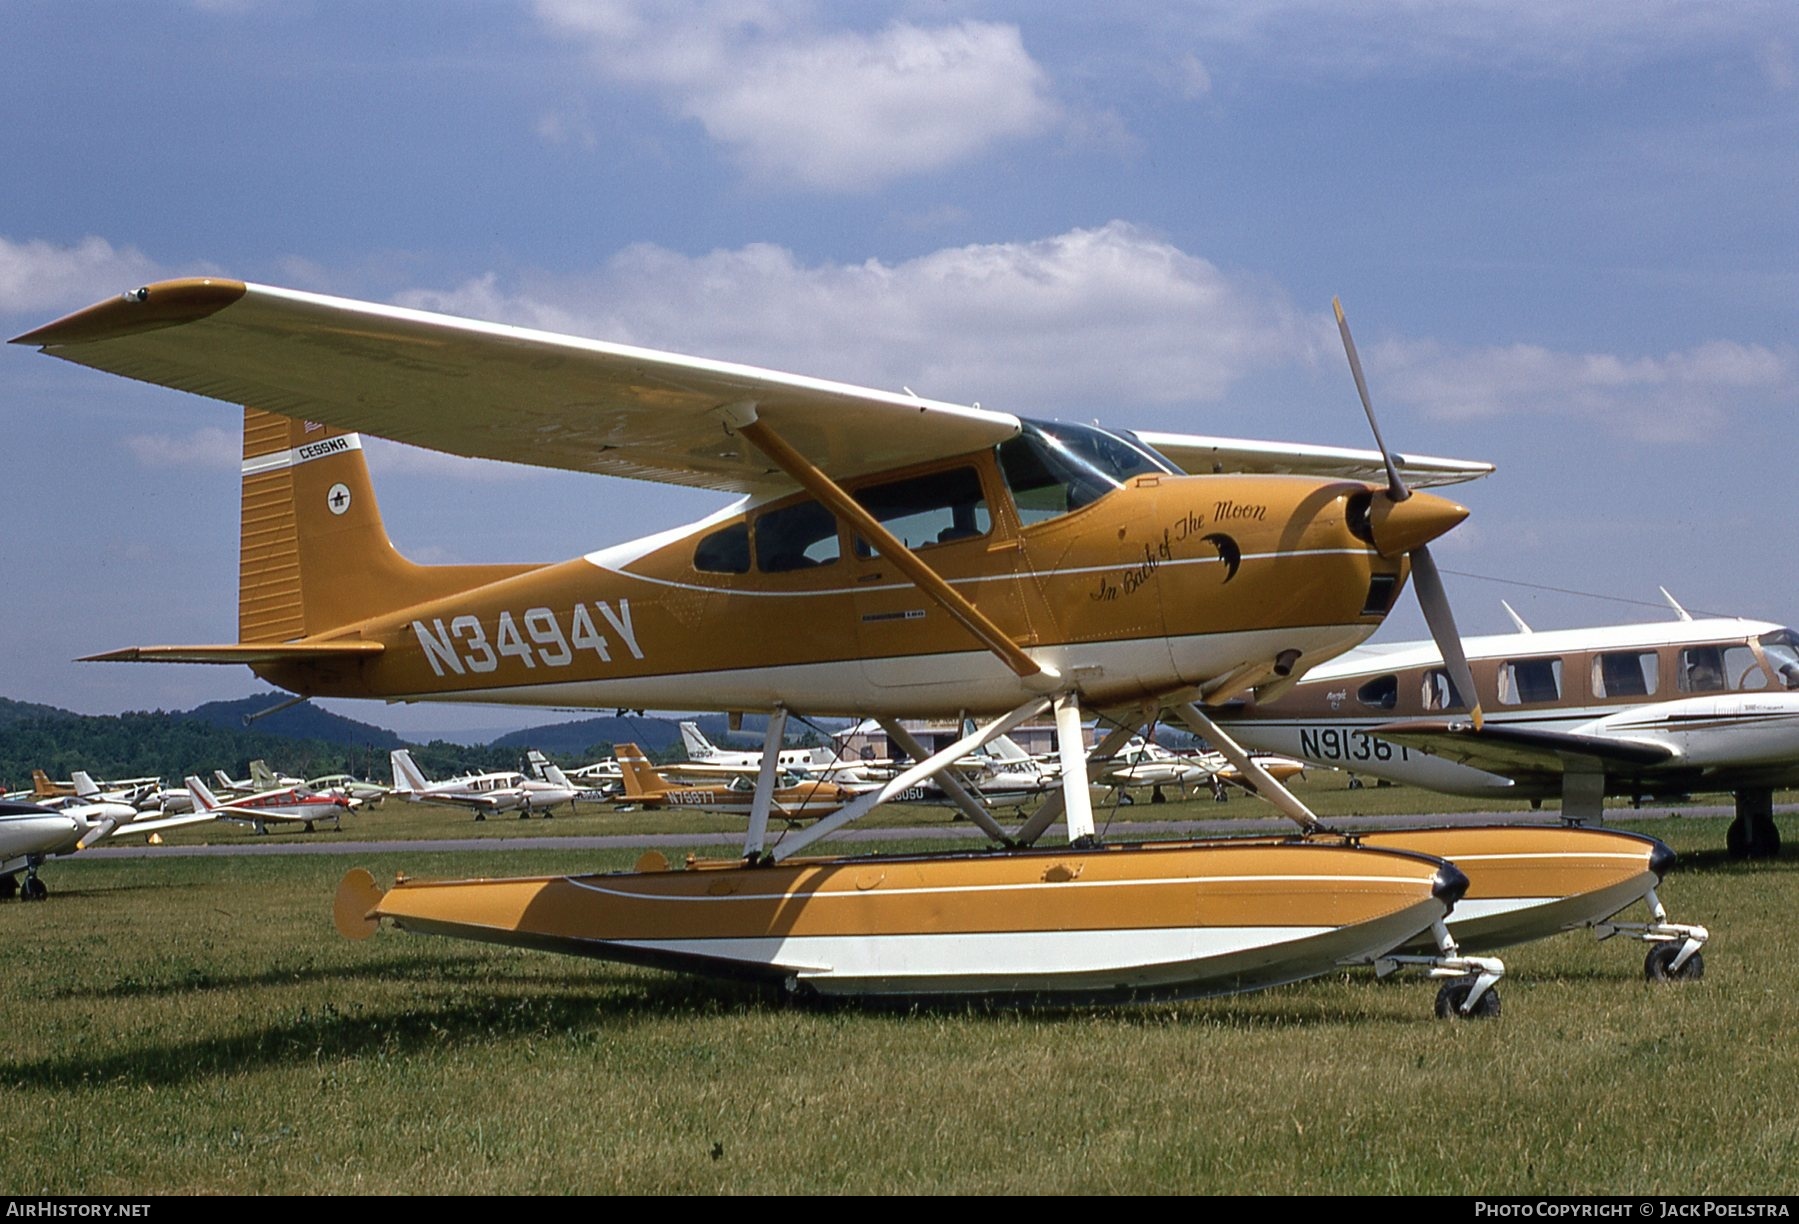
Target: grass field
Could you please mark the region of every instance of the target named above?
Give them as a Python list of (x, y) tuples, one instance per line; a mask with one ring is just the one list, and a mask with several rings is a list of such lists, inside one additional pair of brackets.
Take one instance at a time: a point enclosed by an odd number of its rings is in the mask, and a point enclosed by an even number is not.
[[(1799, 1051), (1789, 1037), (1799, 1010), (1799, 859), (1739, 865), (1722, 856), (1724, 820), (1687, 818), (1645, 825), (1683, 854), (1663, 893), (1676, 919), (1706, 923), (1714, 933), (1702, 982), (1652, 986), (1642, 981), (1642, 945), (1573, 934), (1509, 951), (1502, 1018), (1449, 1024), (1431, 1018), (1432, 982), (1355, 973), (1255, 995), (1139, 1008), (1060, 1012), (875, 1012), (787, 1007), (763, 992), (620, 966), (389, 932), (355, 945), (332, 932), (329, 905), (337, 877), (354, 861), (384, 876), (513, 875), (627, 866), (635, 854), (544, 849), (326, 857), (66, 859), (47, 867), (48, 903), (0, 905), (5, 1027), (0, 1036), (0, 1193), (918, 1193), (1785, 1193), (1799, 1183)], [(348, 838), (434, 817), (404, 810), (351, 818)], [(436, 815), (439, 833), (518, 832), (519, 822)], [(621, 816), (530, 822), (532, 833), (614, 831), (576, 827)], [(1153, 815), (1219, 816), (1211, 803), (1171, 806)], [(1351, 792), (1359, 803), (1404, 799), (1374, 790)]]

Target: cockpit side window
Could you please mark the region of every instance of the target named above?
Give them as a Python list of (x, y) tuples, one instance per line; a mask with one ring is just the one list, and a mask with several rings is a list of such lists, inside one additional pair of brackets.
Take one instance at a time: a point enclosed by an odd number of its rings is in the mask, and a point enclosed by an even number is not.
[(1704, 692), (1721, 691), (1725, 688), (1723, 651), (1720, 647), (1712, 645), (1685, 648), (1681, 651), (1677, 685), (1681, 692)]
[(1019, 435), (998, 446), (998, 461), (1022, 524), (1027, 526), (1082, 508), (1139, 474), (1176, 471), (1166, 461), (1129, 439), (1095, 427), (1058, 422), (1025, 421)]
[(1732, 691), (1746, 691), (1759, 690), (1768, 686), (1768, 677), (1761, 667), (1752, 650), (1746, 645), (1728, 646), (1724, 651), (1725, 682)]
[(1365, 707), (1384, 710), (1390, 710), (1396, 708), (1399, 688), (1398, 675), (1388, 674), (1369, 680), (1358, 689), (1357, 700)]

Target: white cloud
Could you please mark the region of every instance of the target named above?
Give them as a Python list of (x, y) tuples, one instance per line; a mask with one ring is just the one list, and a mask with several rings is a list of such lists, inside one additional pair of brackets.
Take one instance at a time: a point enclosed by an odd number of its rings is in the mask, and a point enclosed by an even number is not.
[(39, 240), (16, 243), (0, 236), (0, 314), (36, 315), (79, 308), (111, 295), (121, 293), (158, 278), (157, 266), (133, 248), (116, 248), (100, 237), (89, 237), (72, 246), (62, 246)]
[(1311, 361), (1330, 336), (1323, 319), (1299, 314), (1278, 293), (1253, 286), (1135, 226), (1117, 222), (1034, 241), (946, 248), (902, 263), (804, 264), (785, 248), (761, 243), (691, 258), (656, 246), (628, 247), (590, 277), (538, 280), (507, 293), (490, 274), (447, 292), (405, 294), (404, 304), (833, 378), (1010, 410), (1089, 417), (1124, 407), (1217, 401), (1238, 380), (1257, 368)]
[(1730, 417), (1773, 408), (1788, 412), (1799, 405), (1799, 361), (1794, 352), (1716, 340), (1658, 357), (1559, 352), (1535, 345), (1459, 349), (1432, 341), (1390, 341), (1372, 348), (1369, 372), (1383, 399), (1412, 404), (1430, 416), (1453, 420), (1540, 415), (1577, 416), (1593, 419), (1611, 431), (1645, 442), (1684, 442), (1704, 438)]
[(539, 0), (538, 12), (549, 28), (588, 42), (594, 64), (609, 79), (654, 90), (674, 113), (696, 121), (759, 179), (855, 192), (964, 161), (1000, 142), (1042, 133), (1057, 117), (1045, 73), (1026, 51), (1017, 26), (970, 20), (931, 28), (898, 20), (873, 33), (817, 28), (801, 8), (722, 0), (642, 6), (628, 1)]

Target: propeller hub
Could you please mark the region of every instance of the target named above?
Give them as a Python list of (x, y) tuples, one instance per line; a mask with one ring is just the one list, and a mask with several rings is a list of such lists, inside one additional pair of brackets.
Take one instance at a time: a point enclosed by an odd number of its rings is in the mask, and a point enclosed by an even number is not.
[(1401, 501), (1395, 501), (1385, 489), (1375, 492), (1370, 508), (1369, 527), (1376, 550), (1384, 557), (1393, 558), (1415, 550), (1444, 534), (1464, 520), (1470, 511), (1459, 504), (1434, 494), (1415, 492)]

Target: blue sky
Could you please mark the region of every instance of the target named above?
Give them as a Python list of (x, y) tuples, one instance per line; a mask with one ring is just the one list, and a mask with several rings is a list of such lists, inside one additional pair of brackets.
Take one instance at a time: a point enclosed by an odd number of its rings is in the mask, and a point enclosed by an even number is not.
[[(153, 278), (202, 272), (562, 330), (1025, 412), (1133, 426), (1365, 446), (1365, 429), (1329, 314), (1333, 293), (1345, 299), (1387, 435), (1397, 448), (1496, 461), (1499, 474), (1460, 493), (1474, 517), (1439, 547), (1447, 570), (1650, 602), (1663, 583), (1692, 608), (1799, 620), (1791, 559), (1799, 338), (1799, 5), (1756, 3), (1273, 0), (1265, 4), (663, 3), (11, 2), (0, 41), (0, 322), (11, 334)], [(238, 669), (73, 664), (74, 656), (131, 643), (228, 641), (235, 635), (236, 414), (225, 405), (139, 386), (11, 348), (0, 353), (0, 399), (12, 445), (4, 695), (91, 712), (182, 706), (259, 687)], [(704, 494), (378, 449), (370, 457), (395, 542), (419, 560), (554, 560), (696, 517), (722, 502)], [(1450, 575), (1465, 633), (1504, 631), (1503, 597), (1540, 628), (1657, 617), (1656, 610)], [(540, 713), (330, 703), (405, 731), (522, 726)], [(1422, 632), (1408, 601), (1383, 638)]]

